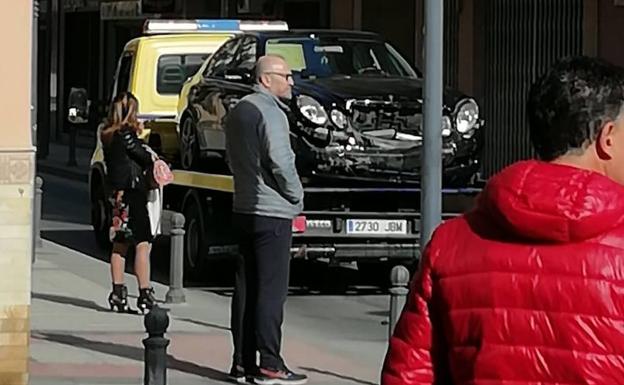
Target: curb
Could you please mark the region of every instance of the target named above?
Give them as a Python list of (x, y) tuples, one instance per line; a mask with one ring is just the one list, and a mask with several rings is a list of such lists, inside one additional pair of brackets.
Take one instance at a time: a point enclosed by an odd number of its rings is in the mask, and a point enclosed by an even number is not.
[(43, 173), (61, 177), (82, 182), (88, 183), (89, 177), (88, 172), (68, 169), (59, 166), (46, 164), (42, 163), (37, 163), (36, 166), (37, 173)]

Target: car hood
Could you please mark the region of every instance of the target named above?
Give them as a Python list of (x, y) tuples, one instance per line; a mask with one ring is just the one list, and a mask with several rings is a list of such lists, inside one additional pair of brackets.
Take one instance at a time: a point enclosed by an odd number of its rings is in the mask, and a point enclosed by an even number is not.
[[(395, 101), (408, 100), (422, 103), (423, 79), (396, 77), (374, 76), (363, 75), (361, 76), (338, 76), (323, 78), (297, 80), (294, 90), (298, 94), (307, 94), (317, 98), (323, 105), (327, 100), (331, 103), (337, 103), (352, 99), (390, 100)], [(444, 93), (444, 102), (446, 106), (452, 106), (461, 95), (447, 88)]]
[[(381, 178), (387, 180), (395, 179), (403, 181), (412, 180), (419, 180), (422, 148), (421, 119), (423, 81), (419, 79), (363, 75), (363, 76), (304, 79), (295, 81), (294, 94), (306, 94), (318, 100), (328, 111), (334, 104), (350, 111), (350, 125), (345, 129), (336, 129), (331, 126), (306, 129), (302, 124), (298, 127), (304, 135), (299, 138), (296, 148), (297, 158), (302, 170), (308, 170), (316, 176), (322, 175), (349, 178)], [(443, 167), (450, 167), (458, 153), (457, 140), (457, 132), (443, 139), (442, 154)], [(444, 93), (444, 101), (447, 113), (463, 95), (447, 88)], [(385, 102), (376, 106), (372, 103), (369, 108), (366, 100)], [(351, 101), (358, 101), (359, 107), (349, 107)], [(380, 119), (381, 123), (375, 124), (375, 119)]]

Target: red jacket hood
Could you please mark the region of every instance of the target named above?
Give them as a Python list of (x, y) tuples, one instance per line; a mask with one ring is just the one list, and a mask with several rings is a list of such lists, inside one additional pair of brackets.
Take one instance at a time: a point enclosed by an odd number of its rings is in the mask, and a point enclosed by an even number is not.
[(573, 167), (531, 160), (520, 162), (510, 166), (491, 178), (476, 204), (478, 211), (489, 216), (496, 224), (504, 227), (506, 233), (510, 232), (517, 237), (547, 242), (564, 243), (580, 241), (598, 236), (624, 222), (624, 187), (608, 178), (597, 173)]

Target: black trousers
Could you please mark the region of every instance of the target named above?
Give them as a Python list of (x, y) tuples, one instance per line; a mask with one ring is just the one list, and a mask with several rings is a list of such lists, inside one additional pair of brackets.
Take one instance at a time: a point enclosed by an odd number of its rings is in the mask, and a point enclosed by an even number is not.
[(280, 354), (282, 334), (283, 310), (287, 295), (290, 266), (290, 251), (292, 239), (292, 221), (287, 219), (241, 214), (234, 214), (234, 222), (238, 237), (240, 257), (236, 274), (234, 295), (232, 300), (231, 325), (234, 347), (234, 362), (249, 371), (256, 367), (256, 351), (260, 352), (260, 367), (281, 369), (284, 364)]

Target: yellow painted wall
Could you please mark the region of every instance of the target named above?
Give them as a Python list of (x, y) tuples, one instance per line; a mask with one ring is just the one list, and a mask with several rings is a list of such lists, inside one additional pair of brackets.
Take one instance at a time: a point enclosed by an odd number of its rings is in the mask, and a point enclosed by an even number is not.
[(0, 82), (2, 89), (0, 96), (0, 179), (0, 261), (0, 384), (28, 384), (28, 379), (30, 313), (30, 280), (32, 248), (32, 223), (34, 171), (34, 151), (32, 147), (30, 126), (31, 52), (32, 2), (27, 0), (0, 0), (0, 5), (4, 11), (0, 13), (0, 46), (4, 53), (0, 62)]
[(0, 0), (0, 5), (4, 11), (0, 13), (0, 48), (3, 52), (0, 62), (0, 79), (2, 79), (2, 91), (0, 95), (0, 133), (0, 149), (25, 149), (31, 147), (30, 118), (30, 94), (31, 64), (30, 59), (32, 42), (31, 38), (32, 18), (32, 1), (26, 0)]

